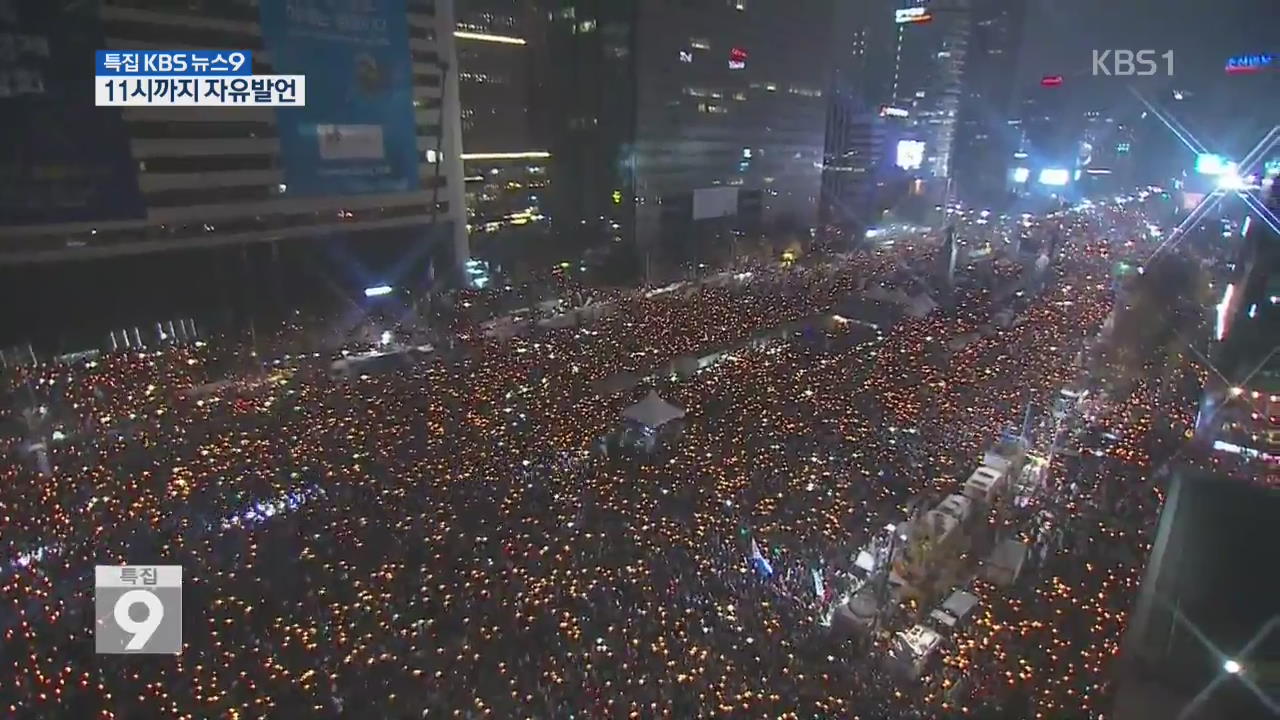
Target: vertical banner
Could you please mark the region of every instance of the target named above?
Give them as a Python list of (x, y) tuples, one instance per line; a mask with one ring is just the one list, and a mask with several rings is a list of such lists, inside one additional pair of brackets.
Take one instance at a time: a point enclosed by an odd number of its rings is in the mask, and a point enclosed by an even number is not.
[(413, 79), (405, 0), (261, 0), (261, 16), (265, 47), (272, 53), (275, 74), (306, 75), (309, 83), (306, 107), (277, 109), (277, 120), (287, 193), (312, 196), (415, 191), (420, 188), (417, 137), (412, 98)]
[(139, 187), (125, 127), (119, 109), (94, 107), (94, 53), (105, 46), (97, 2), (90, 0), (0, 0), (0, 226), (140, 218), (145, 216), (145, 205)]

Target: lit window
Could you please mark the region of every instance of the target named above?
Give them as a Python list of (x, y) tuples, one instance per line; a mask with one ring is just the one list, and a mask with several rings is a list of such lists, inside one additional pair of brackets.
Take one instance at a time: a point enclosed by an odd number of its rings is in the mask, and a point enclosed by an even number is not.
[(596, 26), (596, 20), (592, 19), (588, 19), (579, 23), (578, 30), (581, 33), (586, 33), (595, 30)]
[(691, 48), (701, 50), (710, 50), (711, 46), (709, 40), (702, 38), (691, 38), (689, 44)]
[(776, 92), (778, 88), (777, 84), (769, 82), (771, 83), (765, 83), (764, 89), (769, 92)]
[(739, 91), (732, 94), (733, 99), (739, 101), (745, 101), (747, 98), (744, 92)]
[(746, 7), (746, 0), (734, 0), (734, 5), (736, 10), (741, 11), (745, 11)]

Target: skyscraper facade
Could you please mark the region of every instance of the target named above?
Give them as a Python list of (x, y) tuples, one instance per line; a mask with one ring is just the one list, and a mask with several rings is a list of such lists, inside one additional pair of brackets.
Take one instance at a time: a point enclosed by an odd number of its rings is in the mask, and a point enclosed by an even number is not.
[(964, 74), (963, 93), (959, 108), (954, 155), (954, 182), (957, 197), (967, 203), (988, 206), (1001, 204), (1007, 193), (1006, 175), (1013, 152), (1017, 150), (1020, 138), (1016, 128), (1007, 122), (1013, 115), (1015, 63), (1020, 54), (1026, 15), (1026, 0), (973, 0), (971, 30)]
[[(12, 176), (52, 177), (47, 168), (57, 167), (61, 177), (96, 177), (95, 158), (59, 155), (71, 140), (90, 136), (100, 148), (118, 141), (120, 162), (98, 183), (113, 193), (108, 203), (99, 188), (53, 187), (22, 183), (0, 189), (0, 271), (6, 307), (24, 307), (23, 313), (6, 314), (10, 335), (37, 332), (44, 327), (143, 322), (152, 313), (189, 313), (246, 305), (297, 306), (311, 293), (333, 300), (334, 290), (353, 298), (370, 285), (423, 288), (453, 275), (467, 258), (451, 0), (379, 0), (363, 8), (380, 20), (361, 27), (384, 37), (353, 39), (383, 52), (385, 85), (369, 88), (342, 84), (348, 66), (320, 68), (290, 38), (282, 0), (109, 0), (103, 4), (53, 0), (18, 3), (17, 33), (49, 35), (56, 63), (76, 70), (45, 84), (59, 107), (44, 106), (42, 96), (0, 98), (7, 147), (39, 151), (0, 158)], [(361, 102), (388, 116), (381, 130), (384, 167), (371, 175), (325, 172), (327, 135), (311, 163), (319, 125), (311, 125), (308, 145), (305, 120), (272, 108), (128, 107), (121, 113), (94, 108), (91, 91), (79, 104), (66, 101), (87, 77), (94, 49), (176, 48), (252, 49), (256, 73), (310, 74), (317, 90), (308, 92), (307, 113), (342, 113), (343, 98), (361, 91)], [(69, 291), (105, 299), (68, 317), (58, 298)], [(337, 27), (318, 3), (310, 21)], [(60, 12), (55, 23), (38, 25), (51, 8)], [(108, 121), (123, 123), (118, 139), (110, 136)], [(72, 34), (100, 42), (72, 46)], [(56, 125), (57, 143), (42, 136)]]
[(549, 157), (539, 104), (544, 100), (546, 17), (530, 3), (513, 0), (459, 0), (456, 31), (468, 226), (476, 254), (488, 255), (490, 240), (508, 247), (521, 238), (546, 229), (544, 205), (551, 190), (547, 162)]
[(835, 30), (832, 50), (833, 64), (828, 90), (827, 115), (819, 205), (819, 218), (825, 241), (838, 244), (856, 240), (874, 220), (875, 171), (884, 156), (883, 137), (878, 131), (876, 108), (889, 101), (889, 74), (874, 72), (892, 57), (888, 22), (875, 23), (870, 20), (878, 15), (883, 20), (891, 11), (890, 1), (838, 4), (833, 21)]
[(634, 0), (540, 0), (547, 24), (547, 99), (544, 125), (550, 145), (549, 169), (554, 189), (547, 206), (551, 220), (553, 249), (568, 258), (586, 251), (608, 253), (634, 260), (634, 149), (636, 121), (635, 42), (637, 5)]
[(574, 235), (580, 246), (625, 249), (650, 277), (711, 255), (731, 253), (740, 238), (773, 229), (804, 231), (816, 224), (830, 67), (833, 0), (805, 0), (784, 4), (754, 0), (712, 0), (696, 3), (583, 0), (543, 0), (549, 23), (549, 66), (556, 69), (549, 89), (552, 181), (556, 186), (550, 220), (559, 239)]
[(636, 28), (636, 133), (634, 160), (636, 231), (639, 245), (648, 257), (674, 261), (693, 260), (703, 251), (724, 252), (739, 237), (771, 230), (782, 232), (805, 230), (816, 225), (825, 129), (826, 95), (831, 64), (833, 2), (829, 0), (794, 0), (783, 4), (758, 0), (711, 0), (702, 3), (642, 2), (638, 8)]
[(934, 187), (945, 188), (952, 169), (952, 159), (969, 46), (971, 14), (970, 0), (914, 0), (894, 10), (897, 40), (892, 72), (891, 96), (893, 106), (909, 113), (910, 123), (925, 144), (924, 174)]

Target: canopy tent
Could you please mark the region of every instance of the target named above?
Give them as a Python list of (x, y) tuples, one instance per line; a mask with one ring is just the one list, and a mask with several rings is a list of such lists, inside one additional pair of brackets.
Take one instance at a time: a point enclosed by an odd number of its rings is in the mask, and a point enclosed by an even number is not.
[(612, 395), (632, 388), (639, 384), (642, 379), (634, 373), (627, 371), (621, 371), (597, 381), (593, 384), (597, 392), (603, 395)]
[(959, 589), (947, 599), (939, 609), (935, 609), (929, 616), (934, 619), (949, 627), (953, 627), (957, 623), (963, 620), (977, 605), (978, 599), (975, 595)]
[(685, 411), (660, 398), (655, 390), (651, 390), (645, 398), (623, 411), (623, 418), (649, 428), (657, 429), (671, 421), (685, 417)]
[(912, 659), (922, 660), (928, 657), (940, 643), (941, 637), (938, 633), (922, 625), (916, 625), (909, 629), (896, 633), (895, 638), (898, 648), (909, 652)]
[(989, 557), (983, 570), (983, 578), (1000, 586), (1010, 585), (1017, 580), (1028, 552), (1027, 545), (1015, 539), (1010, 539), (1003, 542), (995, 548)]
[(972, 500), (962, 495), (954, 494), (948, 497), (938, 505), (935, 509), (940, 512), (949, 515), (962, 522), (966, 520), (969, 516), (972, 508)]
[(937, 303), (926, 293), (921, 293), (920, 295), (909, 298), (906, 304), (906, 310), (909, 315), (915, 318), (921, 318), (926, 316), (938, 307)]

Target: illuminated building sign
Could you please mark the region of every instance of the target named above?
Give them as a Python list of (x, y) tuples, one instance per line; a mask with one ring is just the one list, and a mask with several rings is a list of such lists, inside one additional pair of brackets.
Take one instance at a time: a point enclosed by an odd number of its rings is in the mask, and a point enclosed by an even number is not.
[(1273, 66), (1275, 58), (1270, 54), (1252, 54), (1235, 56), (1228, 59), (1226, 66), (1226, 72), (1234, 74), (1239, 73), (1253, 73), (1269, 69)]
[(1195, 166), (1195, 171), (1200, 174), (1204, 175), (1215, 176), (1225, 173), (1228, 165), (1228, 161), (1220, 155), (1209, 153), (1202, 153), (1197, 155)]
[(1041, 81), (1041, 85), (1047, 87), (1054, 87), (1062, 85), (1063, 79), (1061, 75), (1051, 75), (1049, 76), (1044, 76)]
[(896, 165), (900, 168), (908, 171), (918, 169), (922, 166), (925, 154), (925, 142), (916, 140), (900, 140), (897, 145), (896, 152)]
[(880, 117), (893, 117), (904, 118), (909, 116), (909, 112), (907, 110), (891, 106), (881, 106), (880, 113)]
[(919, 23), (928, 22), (933, 18), (924, 7), (913, 7), (909, 8), (899, 9), (895, 11), (895, 23), (900, 24)]
[(1257, 458), (1272, 462), (1280, 460), (1280, 456), (1260, 451), (1254, 448), (1247, 447), (1219, 440), (1216, 440), (1212, 446), (1216, 450), (1237, 454), (1252, 458)]
[(743, 48), (731, 48), (729, 59), (729, 69), (736, 70), (745, 68), (745, 63), (748, 57), (748, 53)]
[(1071, 176), (1067, 169), (1059, 168), (1045, 168), (1040, 171), (1038, 178), (1040, 184), (1048, 186), (1066, 186), (1069, 182)]
[(679, 51), (679, 58), (680, 62), (685, 63), (693, 63), (693, 53), (690, 51)]

